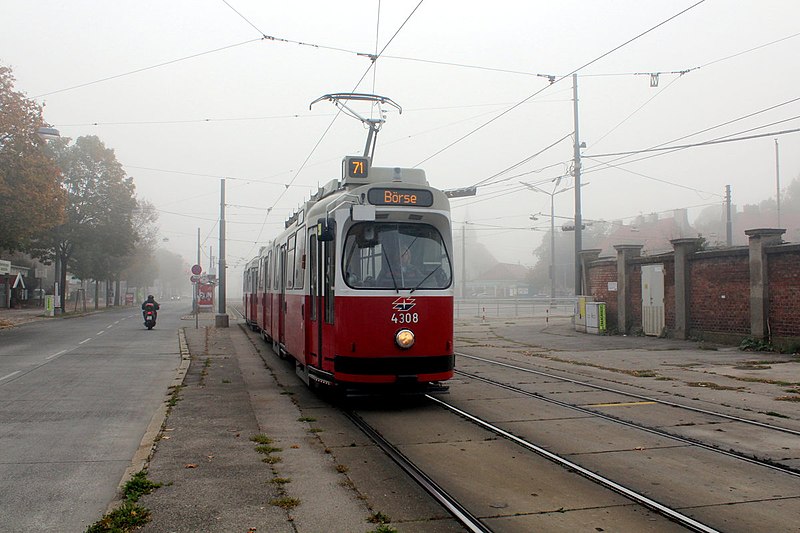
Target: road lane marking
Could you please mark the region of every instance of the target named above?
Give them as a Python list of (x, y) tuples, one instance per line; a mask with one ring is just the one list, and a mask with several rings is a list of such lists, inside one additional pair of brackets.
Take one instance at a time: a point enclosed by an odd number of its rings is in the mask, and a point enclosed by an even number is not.
[(2, 381), (9, 378), (14, 376), (20, 373), (22, 371), (16, 371), (2, 377), (0, 377), (0, 381)]
[(97, 333), (96, 332), (96, 336), (99, 336), (105, 333), (105, 331), (101, 331)]
[(62, 350), (47, 357), (46, 356), (46, 360), (49, 360), (54, 358), (67, 352), (67, 350)]
[(107, 326), (106, 329), (111, 329), (114, 325), (115, 324), (111, 324)]
[(653, 401), (641, 401), (639, 402), (618, 402), (608, 403), (588, 404), (587, 407), (606, 407), (629, 406), (646, 405), (657, 404)]
[(88, 338), (84, 340), (79, 342), (78, 344), (81, 345), (91, 340), (91, 338)]

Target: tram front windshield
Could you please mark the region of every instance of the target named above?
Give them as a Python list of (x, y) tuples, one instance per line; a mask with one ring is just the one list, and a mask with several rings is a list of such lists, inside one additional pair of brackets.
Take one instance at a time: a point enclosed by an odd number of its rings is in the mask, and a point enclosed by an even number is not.
[(358, 289), (444, 289), (450, 286), (452, 278), (451, 264), (441, 235), (435, 227), (425, 224), (378, 222), (366, 222), (353, 225), (348, 232), (344, 247), (343, 270), (347, 286)]

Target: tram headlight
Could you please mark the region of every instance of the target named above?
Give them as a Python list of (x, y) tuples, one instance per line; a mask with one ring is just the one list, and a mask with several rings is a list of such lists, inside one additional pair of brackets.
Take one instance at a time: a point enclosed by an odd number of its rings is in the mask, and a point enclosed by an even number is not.
[(396, 333), (395, 337), (395, 341), (398, 346), (403, 349), (407, 349), (412, 347), (415, 341), (415, 337), (413, 332), (408, 329), (402, 329)]

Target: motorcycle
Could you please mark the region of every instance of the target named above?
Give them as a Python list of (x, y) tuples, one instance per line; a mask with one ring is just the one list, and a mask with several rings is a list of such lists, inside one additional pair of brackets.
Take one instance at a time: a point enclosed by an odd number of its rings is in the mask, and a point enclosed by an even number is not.
[(144, 310), (144, 326), (150, 331), (156, 324), (156, 315), (155, 310), (149, 307)]

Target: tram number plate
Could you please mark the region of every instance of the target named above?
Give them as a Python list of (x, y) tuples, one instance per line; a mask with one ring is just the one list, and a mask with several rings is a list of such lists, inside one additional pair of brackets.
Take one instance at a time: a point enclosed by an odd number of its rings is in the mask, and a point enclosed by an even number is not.
[(398, 324), (404, 324), (419, 323), (419, 317), (418, 313), (393, 313), (391, 319), (393, 323)]

